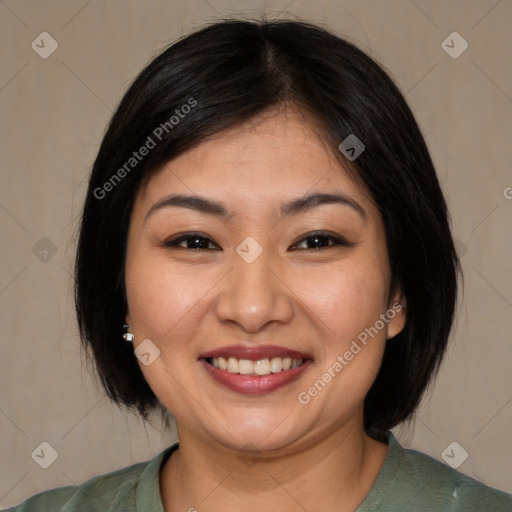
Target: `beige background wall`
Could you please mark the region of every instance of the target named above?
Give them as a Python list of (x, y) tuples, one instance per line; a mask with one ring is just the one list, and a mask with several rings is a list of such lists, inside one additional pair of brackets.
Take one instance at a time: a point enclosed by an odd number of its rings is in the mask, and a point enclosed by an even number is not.
[[(466, 288), (452, 345), (437, 382), (413, 425), (397, 432), (402, 442), (440, 459), (444, 449), (455, 440), (470, 454), (458, 470), (512, 493), (512, 389), (510, 376), (512, 316), (511, 222), (512, 218), (512, 81), (511, 52), (512, 2), (504, 0), (394, 0), (390, 1), (346, 0), (227, 1), (223, 0), (73, 1), (0, 0), (0, 131), (1, 162), (0, 185), (0, 291), (1, 333), (0, 384), (0, 506), (7, 507), (40, 490), (81, 482), (95, 474), (148, 459), (174, 441), (174, 434), (161, 432), (110, 405), (81, 362), (71, 296), (71, 275), (77, 217), (85, 191), (86, 178), (108, 119), (131, 79), (158, 50), (175, 38), (213, 19), (241, 13), (252, 16), (299, 17), (322, 23), (360, 45), (385, 66), (403, 90), (424, 131), (448, 199), (466, 280)], [(444, 51), (440, 43), (455, 30), (470, 44), (467, 50), (455, 60)], [(58, 452), (58, 458), (47, 470), (37, 466), (30, 454), (44, 441)], [(56, 51), (44, 60), (30, 46), (40, 33), (47, 32), (59, 43)], [(462, 48), (457, 40), (453, 43), (454, 52)]]

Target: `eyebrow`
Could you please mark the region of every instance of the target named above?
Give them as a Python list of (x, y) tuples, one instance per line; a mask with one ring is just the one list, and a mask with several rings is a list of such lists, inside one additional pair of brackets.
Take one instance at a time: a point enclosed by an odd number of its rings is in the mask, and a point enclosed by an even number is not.
[(169, 207), (178, 207), (190, 209), (214, 216), (225, 218), (231, 216), (227, 209), (220, 203), (215, 201), (198, 196), (180, 195), (170, 195), (163, 198), (152, 205), (145, 217), (145, 221), (155, 212), (158, 210)]
[(341, 194), (314, 193), (295, 199), (283, 204), (281, 208), (281, 216), (300, 213), (325, 204), (339, 204), (350, 207), (354, 210), (359, 213), (361, 217), (365, 220), (367, 219), (367, 214), (363, 207), (356, 201), (347, 195)]
[[(233, 216), (223, 204), (200, 196), (195, 196), (179, 194), (164, 197), (151, 206), (145, 217), (144, 222), (154, 213), (159, 210), (169, 207), (178, 207), (190, 209), (207, 214), (223, 218), (227, 218)], [(350, 207), (359, 214), (366, 221), (367, 215), (363, 207), (356, 201), (352, 198), (343, 194), (313, 193), (287, 202), (282, 205), (280, 209), (281, 216), (293, 215), (307, 211), (319, 206), (327, 204), (339, 204)]]

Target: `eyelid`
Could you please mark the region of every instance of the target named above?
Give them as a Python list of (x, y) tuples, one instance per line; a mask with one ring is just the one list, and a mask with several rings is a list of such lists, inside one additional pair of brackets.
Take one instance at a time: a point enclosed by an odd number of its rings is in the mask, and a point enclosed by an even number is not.
[(196, 237), (205, 239), (217, 247), (214, 249), (210, 248), (201, 250), (222, 250), (218, 244), (209, 236), (201, 232), (184, 232), (173, 236), (172, 238), (165, 240), (163, 245), (166, 247), (171, 247), (179, 249), (192, 250), (190, 251), (198, 250), (192, 248), (184, 247), (180, 247), (178, 244), (190, 238)]
[(320, 249), (325, 249), (330, 247), (343, 246), (349, 247), (355, 244), (349, 242), (343, 237), (335, 233), (328, 231), (321, 230), (317, 230), (304, 234), (291, 245), (289, 250), (320, 250), (318, 249), (294, 249), (295, 246), (309, 238), (316, 236), (321, 236), (329, 238), (336, 243), (328, 245)]
[[(304, 234), (294, 242), (292, 244), (289, 249), (293, 251), (298, 250), (313, 250), (326, 249), (331, 247), (342, 246), (349, 247), (355, 244), (349, 242), (343, 237), (333, 232), (322, 230), (316, 230)], [(222, 251), (222, 248), (209, 236), (201, 232), (184, 232), (173, 236), (172, 238), (166, 240), (163, 245), (167, 247), (196, 251), (197, 249), (179, 246), (180, 243), (194, 237), (205, 239), (217, 248), (212, 248), (200, 249), (201, 250), (218, 250)], [(320, 236), (328, 238), (333, 242), (335, 242), (320, 248), (312, 248), (298, 249), (294, 247), (300, 243), (315, 236)]]

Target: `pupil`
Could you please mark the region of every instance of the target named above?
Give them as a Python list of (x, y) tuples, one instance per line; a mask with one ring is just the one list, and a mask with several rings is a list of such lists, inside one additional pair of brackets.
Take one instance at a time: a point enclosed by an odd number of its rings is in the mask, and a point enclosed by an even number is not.
[(310, 248), (318, 248), (322, 246), (326, 245), (328, 237), (320, 235), (318, 236), (311, 237), (309, 245)]
[(194, 237), (189, 239), (188, 247), (191, 248), (197, 249), (206, 248), (208, 247), (208, 242), (205, 238), (199, 237)]

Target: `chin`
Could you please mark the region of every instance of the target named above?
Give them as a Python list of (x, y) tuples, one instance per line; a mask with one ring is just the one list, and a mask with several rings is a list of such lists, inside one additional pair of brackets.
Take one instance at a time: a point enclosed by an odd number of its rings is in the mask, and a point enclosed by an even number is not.
[(269, 412), (253, 411), (246, 410), (242, 413), (234, 413), (229, 416), (225, 416), (230, 419), (225, 424), (226, 430), (217, 431), (218, 442), (234, 450), (249, 451), (265, 451), (280, 450), (285, 448), (307, 434), (307, 430), (302, 419), (301, 426), (302, 434), (296, 431), (296, 427), (295, 423), (292, 419), (293, 415), (288, 416), (288, 411), (278, 416)]

